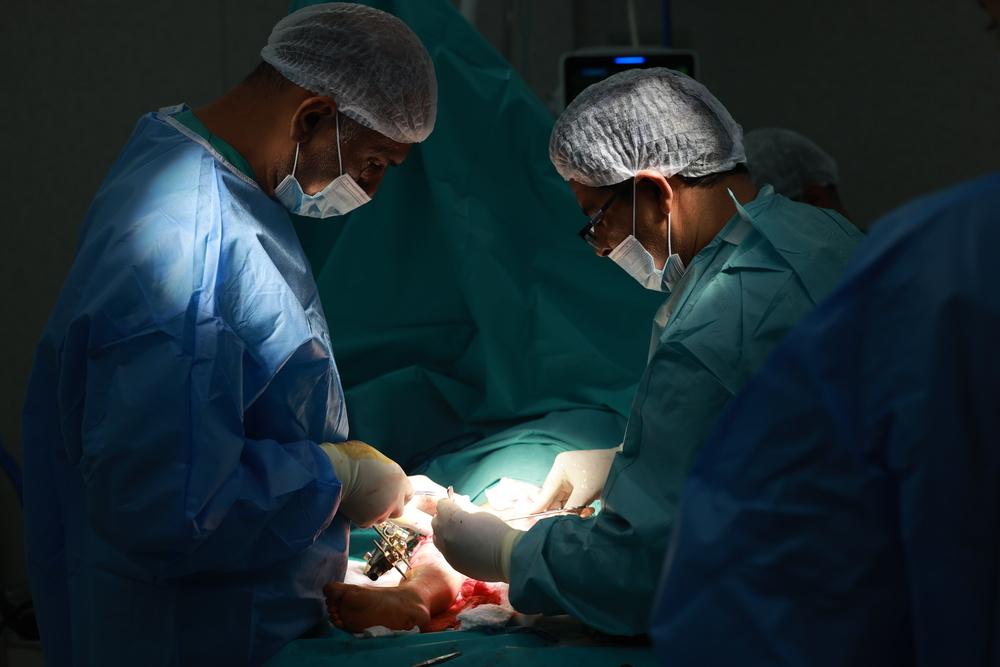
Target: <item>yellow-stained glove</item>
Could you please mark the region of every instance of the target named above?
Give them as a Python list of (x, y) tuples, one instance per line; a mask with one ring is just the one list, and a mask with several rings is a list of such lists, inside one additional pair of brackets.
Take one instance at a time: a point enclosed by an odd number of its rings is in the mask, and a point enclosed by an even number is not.
[(349, 441), (340, 443), (324, 443), (320, 445), (331, 461), (336, 475), (342, 486), (342, 497), (339, 511), (360, 527), (369, 527), (387, 519), (401, 516), (405, 505), (412, 495), (411, 483), (399, 465), (368, 444), (358, 441)]
[(511, 555), (516, 543), (524, 535), (523, 531), (512, 528), (494, 514), (485, 511), (472, 513), (464, 511), (452, 500), (445, 499), (438, 502), (436, 515), (432, 522), (434, 544), (454, 569), (471, 578), (488, 582), (509, 582)]

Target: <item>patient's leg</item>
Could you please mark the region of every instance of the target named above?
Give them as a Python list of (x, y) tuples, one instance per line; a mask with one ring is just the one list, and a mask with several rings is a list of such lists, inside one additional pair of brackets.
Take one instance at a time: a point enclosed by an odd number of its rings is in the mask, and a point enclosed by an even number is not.
[(407, 577), (398, 587), (371, 587), (331, 582), (324, 588), (330, 620), (335, 626), (353, 632), (360, 632), (366, 628), (378, 625), (397, 630), (405, 630), (419, 625), (423, 630), (433, 616), (447, 610), (457, 597), (465, 577), (450, 567), (431, 540), (425, 540), (415, 549)]

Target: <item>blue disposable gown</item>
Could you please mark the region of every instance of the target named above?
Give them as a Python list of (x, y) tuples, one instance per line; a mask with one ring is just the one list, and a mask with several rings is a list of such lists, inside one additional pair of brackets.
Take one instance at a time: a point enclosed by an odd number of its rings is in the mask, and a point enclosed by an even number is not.
[(541, 521), (521, 538), (512, 554), (510, 595), (514, 607), (523, 612), (571, 613), (597, 629), (616, 634), (645, 633), (682, 484), (695, 455), (718, 415), (788, 329), (833, 288), (861, 235), (848, 221), (834, 213), (791, 201), (765, 188), (695, 258), (656, 317), (657, 344), (638, 386), (625, 435), (624, 448), (614, 462), (602, 497), (604, 510), (593, 520), (566, 517)]
[(316, 286), (285, 210), (188, 130), (181, 131), (164, 115), (146, 115), (140, 122), (92, 202), (72, 268), (37, 349), (24, 415), (25, 511), (29, 573), (48, 665), (114, 665), (247, 664), (259, 662), (325, 618), (321, 585), (344, 576), (348, 521), (336, 515), (341, 487), (317, 442), (345, 440), (348, 429), (342, 391)]
[(835, 294), (791, 333), (722, 418), (691, 474), (682, 497), (682, 512), (653, 623), (653, 635), (663, 663), (673, 666), (770, 665), (852, 666), (857, 665), (995, 665), (1000, 657), (1000, 403), (1000, 352), (1000, 298), (994, 269), (1000, 240), (1000, 177), (1000, 173), (912, 202), (877, 223)]

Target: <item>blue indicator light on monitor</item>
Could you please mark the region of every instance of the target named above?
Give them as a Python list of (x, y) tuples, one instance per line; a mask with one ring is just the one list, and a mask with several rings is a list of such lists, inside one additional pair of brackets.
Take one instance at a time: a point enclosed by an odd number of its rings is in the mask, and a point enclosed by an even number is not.
[(630, 65), (641, 64), (645, 63), (646, 59), (644, 56), (620, 56), (614, 58), (614, 63), (621, 65)]

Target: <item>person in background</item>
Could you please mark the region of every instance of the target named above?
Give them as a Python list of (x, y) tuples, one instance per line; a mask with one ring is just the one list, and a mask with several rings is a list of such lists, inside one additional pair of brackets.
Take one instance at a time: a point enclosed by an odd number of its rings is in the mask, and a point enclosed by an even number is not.
[(142, 117), (92, 201), (69, 275), (38, 346), (24, 412), (25, 512), (29, 575), (48, 665), (256, 665), (325, 619), (324, 585), (345, 576), (349, 522), (364, 526), (398, 515), (412, 492), (401, 467), (365, 443), (350, 442), (344, 396), (315, 282), (288, 213), (317, 217), (340, 216), (371, 200), (384, 174), (432, 131), (436, 113), (436, 81), (429, 55), (412, 31), (392, 15), (359, 5), (331, 2), (301, 10), (278, 22), (261, 54), (263, 61), (242, 84), (201, 109), (175, 107)]
[[(906, 203), (877, 223), (834, 294), (792, 331), (724, 415), (688, 479), (651, 631), (661, 663), (676, 666), (789, 664), (834, 667), (861, 665), (996, 665), (1000, 655), (1000, 532), (1000, 359), (995, 342), (1000, 333), (1000, 301), (992, 269), (1000, 239), (1000, 171)], [(995, 21), (1000, 18), (1000, 0), (982, 2)]]
[(600, 497), (604, 509), (595, 517), (565, 516), (541, 520), (527, 532), (518, 531), (491, 514), (466, 512), (450, 500), (439, 501), (433, 525), (435, 543), (453, 568), (475, 579), (509, 581), (512, 606), (525, 613), (571, 614), (607, 634), (634, 635), (647, 632), (649, 615), (683, 479), (717, 417), (783, 335), (834, 287), (861, 234), (837, 213), (794, 202), (766, 188), (756, 189), (747, 172), (741, 129), (721, 103), (701, 83), (665, 68), (621, 72), (584, 90), (557, 120), (550, 139), (551, 162), (570, 186), (588, 222), (579, 233), (598, 255), (613, 260), (644, 288), (664, 292), (665, 302), (655, 316), (649, 361), (637, 389), (622, 445), (558, 455), (535, 509), (583, 506)]
[(778, 193), (791, 199), (822, 208), (835, 210), (846, 218), (850, 218), (842, 202), (839, 190), (839, 169), (836, 161), (813, 141), (792, 130), (777, 128), (761, 128), (747, 132), (744, 139), (749, 171), (754, 182), (759, 188), (770, 183)]

